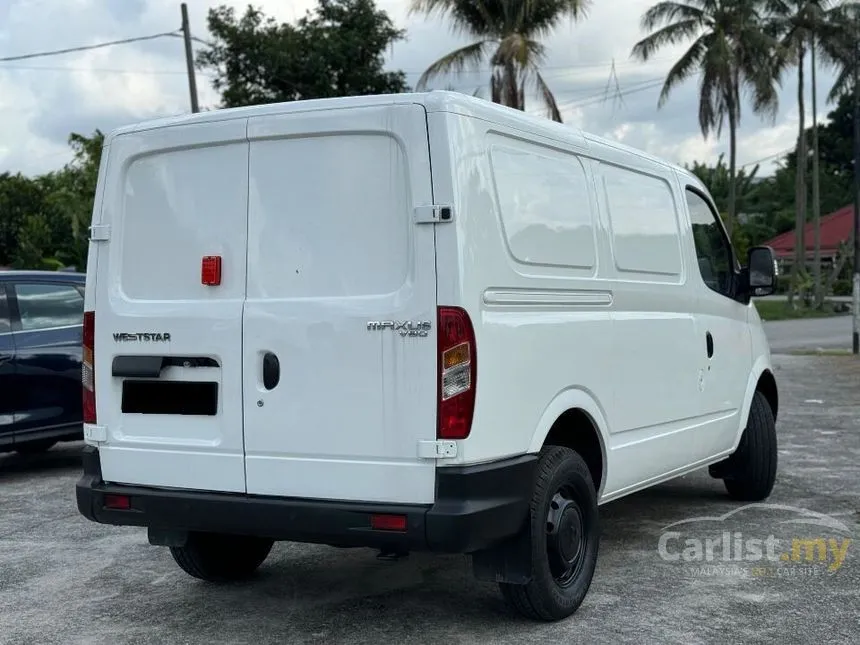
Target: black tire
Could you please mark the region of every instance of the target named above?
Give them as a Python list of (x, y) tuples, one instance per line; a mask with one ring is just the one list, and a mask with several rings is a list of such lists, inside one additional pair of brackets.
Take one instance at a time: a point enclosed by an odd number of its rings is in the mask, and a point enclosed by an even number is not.
[(273, 540), (248, 536), (201, 533), (191, 533), (184, 547), (170, 547), (171, 554), (176, 562), (185, 572), (194, 577), (205, 581), (221, 583), (242, 580), (250, 577), (265, 560), (273, 545)]
[(721, 467), (725, 487), (730, 497), (738, 501), (762, 501), (770, 496), (775, 482), (778, 460), (777, 438), (773, 413), (768, 401), (761, 392), (756, 392), (752, 402), (747, 427), (744, 432), (737, 450)]
[(52, 439), (45, 440), (37, 440), (15, 445), (14, 447), (15, 451), (22, 455), (31, 455), (43, 453), (47, 451), (57, 443), (57, 441)]
[(578, 609), (588, 592), (597, 562), (599, 539), (599, 524), (596, 491), (588, 468), (581, 456), (571, 449), (557, 446), (546, 446), (541, 453), (531, 503), (528, 527), (531, 537), (532, 580), (524, 585), (500, 583), (501, 592), (510, 607), (518, 613), (533, 620), (556, 621), (570, 616)]

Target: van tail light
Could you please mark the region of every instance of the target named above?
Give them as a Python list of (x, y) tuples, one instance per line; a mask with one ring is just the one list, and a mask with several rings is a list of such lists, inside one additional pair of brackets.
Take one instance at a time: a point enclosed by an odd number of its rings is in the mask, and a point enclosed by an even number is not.
[(376, 514), (371, 516), (371, 529), (378, 530), (404, 532), (407, 530), (407, 517), (403, 515)]
[(475, 404), (476, 376), (477, 357), (474, 330), (467, 312), (461, 308), (453, 307), (438, 307), (438, 420), (437, 437), (441, 439), (465, 439), (470, 433)]
[(83, 320), (82, 363), (83, 422), (89, 424), (96, 424), (94, 358), (94, 311), (85, 311)]

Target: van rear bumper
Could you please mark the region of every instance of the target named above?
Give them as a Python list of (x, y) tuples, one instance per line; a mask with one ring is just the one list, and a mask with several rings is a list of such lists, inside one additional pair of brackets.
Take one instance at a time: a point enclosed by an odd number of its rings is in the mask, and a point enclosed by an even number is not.
[[(368, 547), (400, 551), (428, 551), (448, 553), (471, 553), (488, 548), (518, 533), (527, 519), (537, 458), (534, 454), (481, 465), (437, 468), (436, 501), (433, 505), (399, 505), (315, 500), (153, 488), (105, 483), (102, 479), (98, 449), (87, 445), (83, 452), (83, 474), (76, 485), (77, 509), (89, 520), (104, 524), (148, 527), (155, 532), (180, 536), (189, 531), (253, 535), (288, 541), (327, 544), (346, 547)], [(406, 531), (372, 530), (370, 520), (376, 514), (406, 516)], [(107, 495), (129, 496), (129, 510), (107, 508), (104, 501)]]

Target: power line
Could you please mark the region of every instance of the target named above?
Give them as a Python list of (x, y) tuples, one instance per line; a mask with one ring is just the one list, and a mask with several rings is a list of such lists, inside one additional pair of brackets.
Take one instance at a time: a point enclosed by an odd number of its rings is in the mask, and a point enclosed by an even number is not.
[[(540, 70), (567, 70), (608, 68), (613, 64), (612, 60), (602, 62), (596, 63), (577, 63), (562, 65), (541, 66)], [(466, 70), (451, 72), (451, 75), (470, 74), (475, 73), (484, 74), (493, 71), (491, 68), (474, 68)], [(626, 61), (622, 62), (615, 62), (616, 66), (640, 66), (643, 64), (638, 61)], [(408, 75), (418, 75), (423, 74), (425, 70), (401, 70)], [(674, 60), (670, 58), (663, 58), (659, 59), (652, 59), (648, 62), (668, 62)]]
[(794, 148), (789, 148), (789, 149), (773, 154), (763, 158), (756, 161), (741, 165), (739, 168), (741, 169), (746, 168), (751, 166), (755, 166), (760, 164), (786, 155), (794, 152)]
[(208, 41), (199, 37), (193, 36), (191, 36), (191, 40), (198, 43), (203, 44), (210, 47), (214, 47), (216, 46), (214, 42), (210, 41)]
[[(580, 87), (572, 87), (565, 89), (553, 89), (553, 95), (557, 97), (562, 96), (576, 97), (576, 96), (605, 89), (605, 84), (598, 85), (588, 85)], [(489, 79), (485, 82), (466, 83), (453, 85), (444, 83), (433, 84), (433, 87), (439, 89), (464, 90), (486, 89), (489, 84)], [(627, 87), (636, 87), (643, 84), (652, 82), (658, 79), (650, 79), (633, 83)], [(604, 95), (602, 93), (588, 96), (582, 96), (578, 98), (572, 98), (569, 100), (584, 100)], [(544, 80), (550, 80), (550, 77), (544, 75)]]
[(7, 65), (6, 65), (0, 65), (0, 71), (5, 70), (47, 71), (64, 72), (86, 72), (105, 73), (128, 74), (169, 75), (184, 75), (187, 73), (182, 70), (162, 70), (103, 68), (74, 67), (56, 66)]
[(84, 46), (55, 50), (12, 56), (0, 58), (0, 62), (9, 62), (65, 54), (102, 48), (117, 45), (156, 39), (158, 38), (176, 36), (178, 32), (174, 31), (150, 35), (130, 38)]
[[(605, 92), (580, 99), (559, 104), (559, 108), (580, 108), (587, 107), (604, 102), (606, 99)], [(664, 83), (664, 79), (658, 78), (640, 82), (634, 85), (632, 89), (629, 88), (619, 93), (617, 96), (622, 97), (656, 88)]]

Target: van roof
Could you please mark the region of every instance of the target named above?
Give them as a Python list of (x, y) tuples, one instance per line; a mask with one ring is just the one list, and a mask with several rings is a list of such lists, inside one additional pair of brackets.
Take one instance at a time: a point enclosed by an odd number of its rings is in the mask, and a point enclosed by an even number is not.
[(433, 90), (428, 92), (353, 96), (273, 103), (233, 108), (224, 108), (192, 114), (185, 114), (133, 123), (111, 131), (105, 139), (105, 145), (109, 145), (115, 137), (131, 133), (182, 125), (212, 122), (254, 117), (325, 110), (357, 108), (382, 105), (415, 104), (423, 105), (428, 112), (449, 112), (504, 123), (510, 126), (552, 139), (567, 141), (585, 147), (588, 141), (608, 146), (663, 166), (672, 168), (689, 177), (693, 177), (688, 170), (664, 159), (610, 139), (589, 133), (569, 124), (560, 124), (544, 117), (533, 115), (459, 92), (444, 90)]

